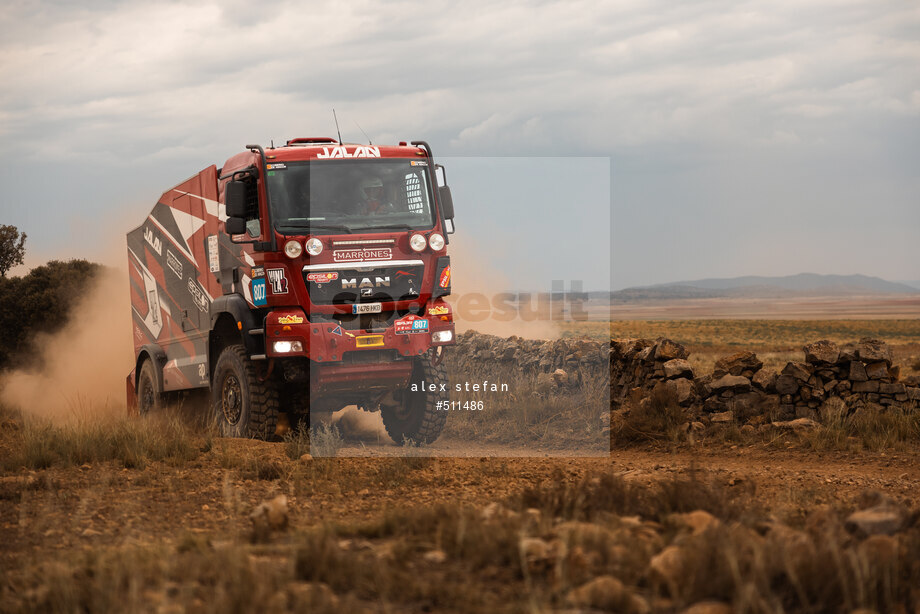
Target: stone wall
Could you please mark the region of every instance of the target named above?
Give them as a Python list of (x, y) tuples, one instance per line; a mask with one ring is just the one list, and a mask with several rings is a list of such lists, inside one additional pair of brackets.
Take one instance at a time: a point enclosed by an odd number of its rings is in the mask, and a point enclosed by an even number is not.
[(588, 379), (606, 378), (609, 353), (609, 347), (606, 343), (585, 339), (530, 340), (514, 336), (508, 338), (468, 331), (459, 335), (457, 345), (448, 349), (447, 364), (449, 372), (477, 375), (496, 370), (505, 371), (509, 369), (519, 372), (521, 376), (537, 380), (541, 392), (545, 392), (548, 387), (561, 392), (564, 388), (576, 387)]
[(818, 411), (826, 400), (836, 398), (843, 402), (849, 413), (865, 410), (882, 410), (887, 407), (911, 410), (920, 409), (920, 376), (901, 377), (900, 368), (893, 364), (890, 348), (882, 341), (867, 338), (843, 346), (824, 340), (804, 345), (802, 361), (790, 362), (779, 372), (764, 368), (761, 360), (751, 351), (740, 351), (717, 360), (712, 374), (696, 374), (687, 360), (689, 353), (685, 346), (668, 339), (616, 339), (606, 343), (584, 339), (527, 340), (516, 337), (503, 338), (471, 331), (458, 336), (458, 345), (449, 351), (448, 367), (466, 372), (485, 371), (500, 366), (518, 371), (523, 376), (535, 376), (542, 392), (576, 386), (589, 377), (609, 376), (611, 409), (619, 409), (632, 394), (642, 399), (657, 386), (669, 387), (677, 401), (694, 419), (716, 422), (758, 423), (818, 417)]
[(683, 346), (667, 339), (650, 340), (612, 340), (611, 345), (611, 405), (617, 407), (634, 391), (650, 391), (659, 384), (671, 387), (681, 405), (687, 407), (692, 417), (707, 417), (714, 421), (762, 422), (764, 418), (777, 421), (817, 417), (817, 411), (828, 398), (840, 398), (850, 413), (863, 409), (881, 409), (887, 406), (908, 410), (920, 408), (920, 378), (914, 376), (901, 379), (899, 366), (892, 365), (890, 348), (882, 341), (865, 338), (856, 343), (840, 346), (825, 339), (803, 346), (804, 361), (788, 362), (779, 373), (763, 367), (763, 363), (751, 351), (740, 351), (717, 360), (713, 373), (696, 376), (686, 359), (690, 353)]

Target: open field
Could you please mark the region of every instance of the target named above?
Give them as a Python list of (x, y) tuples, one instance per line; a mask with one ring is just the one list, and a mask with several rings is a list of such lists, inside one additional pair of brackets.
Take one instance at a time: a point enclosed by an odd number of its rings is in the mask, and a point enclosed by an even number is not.
[(913, 319), (825, 319), (803, 320), (753, 319), (683, 319), (661, 320), (617, 320), (609, 322), (567, 322), (562, 325), (562, 336), (586, 336), (597, 339), (611, 338), (650, 338), (666, 337), (685, 345), (691, 352), (690, 361), (695, 369), (709, 373), (718, 357), (743, 349), (754, 351), (768, 368), (781, 368), (787, 361), (802, 360), (802, 347), (805, 343), (825, 338), (839, 344), (854, 342), (866, 336), (886, 341), (892, 348), (894, 362), (907, 369), (905, 373), (920, 372), (920, 317)]
[(617, 320), (710, 319), (770, 319), (793, 320), (858, 319), (899, 319), (920, 317), (920, 295), (899, 295), (888, 295), (775, 298), (771, 299), (756, 298), (663, 300), (638, 302), (617, 302), (610, 307), (611, 316)]
[[(571, 608), (575, 611), (673, 612), (706, 599), (732, 605), (736, 611), (848, 611), (860, 606), (888, 612), (898, 603), (917, 605), (920, 551), (919, 510), (909, 511), (897, 537), (866, 537), (843, 523), (856, 510), (885, 500), (895, 510), (907, 510), (920, 482), (916, 445), (885, 452), (850, 446), (844, 451), (814, 452), (807, 440), (792, 433), (767, 439), (705, 438), (681, 445), (657, 444), (615, 449), (608, 459), (399, 458), (310, 458), (301, 439), (278, 443), (215, 439), (207, 430), (173, 419), (36, 427), (5, 411), (0, 422), (0, 579), (0, 611), (175, 611), (214, 612), (266, 610), (297, 612), (537, 612)], [(286, 496), (284, 521), (271, 530), (250, 520), (261, 501)]]

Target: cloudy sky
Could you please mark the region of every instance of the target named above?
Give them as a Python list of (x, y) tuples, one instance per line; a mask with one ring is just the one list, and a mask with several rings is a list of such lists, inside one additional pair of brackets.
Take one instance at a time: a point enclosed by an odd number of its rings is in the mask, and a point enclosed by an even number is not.
[[(160, 192), (211, 163), (219, 164), (246, 143), (334, 133), (330, 109), (336, 107), (345, 140), (363, 140), (359, 125), (378, 143), (425, 138), (439, 155), (458, 162), (449, 171), (458, 214), (458, 242), (499, 259), (521, 285), (547, 286), (549, 278), (580, 278), (591, 288), (752, 274), (860, 273), (894, 279), (920, 280), (920, 4), (905, 1), (645, 2), (270, 2), (174, 3), (84, 1), (77, 8), (68, 2), (5, 2), (0, 17), (0, 135), (6, 156), (0, 171), (0, 220), (28, 231), (31, 258), (99, 255), (143, 217)], [(514, 251), (504, 244), (498, 223), (514, 234)]]

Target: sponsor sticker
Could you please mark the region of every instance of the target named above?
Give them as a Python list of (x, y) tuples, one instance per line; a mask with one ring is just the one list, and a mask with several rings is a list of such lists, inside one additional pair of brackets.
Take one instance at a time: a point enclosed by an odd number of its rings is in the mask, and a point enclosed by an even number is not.
[(252, 267), (251, 272), (251, 277), (256, 278), (265, 277), (265, 271), (264, 267), (260, 266), (258, 267)]
[(286, 169), (286, 165), (283, 163), (274, 163), (272, 164), (268, 164), (266, 165), (266, 169), (271, 170), (281, 170)]
[(380, 158), (380, 153), (379, 147), (371, 146), (360, 146), (350, 149), (344, 146), (337, 147), (323, 147), (323, 152), (317, 154), (316, 158), (346, 158), (371, 157)]
[(288, 281), (286, 277), (285, 269), (281, 268), (275, 269), (267, 269), (267, 278), (271, 286), (271, 290), (273, 294), (288, 294)]
[(429, 323), (427, 319), (412, 315), (410, 315), (399, 319), (394, 322), (394, 332), (397, 334), (405, 334), (427, 332), (429, 327)]
[(335, 250), (333, 253), (333, 258), (335, 262), (350, 262), (372, 260), (388, 260), (392, 259), (392, 248), (363, 249), (357, 249)]
[(266, 281), (264, 277), (263, 278), (253, 279), (251, 286), (252, 290), (253, 304), (257, 306), (263, 306), (267, 304), (266, 287)]
[(410, 165), (413, 166), (428, 166), (427, 161), (415, 160), (411, 161), (410, 160)]
[(145, 227), (144, 232), (144, 237), (146, 241), (153, 249), (158, 255), (162, 256), (162, 243), (160, 238), (155, 236), (153, 232), (149, 227)]
[(203, 292), (196, 282), (190, 277), (188, 280), (187, 285), (189, 292), (192, 297), (195, 304), (199, 309), (200, 311), (205, 312), (208, 310), (208, 301)]
[(278, 324), (300, 324), (304, 322), (304, 318), (302, 316), (292, 315), (288, 315), (284, 316), (278, 316)]
[(308, 273), (307, 278), (308, 281), (313, 282), (319, 284), (327, 283), (338, 279), (338, 272), (326, 272), (324, 273)]
[(440, 276), (439, 283), (440, 288), (447, 288), (450, 284), (450, 264), (443, 269), (443, 270)]
[(183, 265), (181, 261), (168, 249), (166, 250), (167, 254), (167, 263), (170, 269), (181, 279), (183, 276)]
[(219, 272), (219, 256), (218, 239), (217, 235), (211, 235), (207, 237), (208, 249), (209, 270), (213, 273)]
[(449, 313), (449, 307), (442, 305), (432, 307), (428, 309), (428, 314), (434, 316), (445, 315)]

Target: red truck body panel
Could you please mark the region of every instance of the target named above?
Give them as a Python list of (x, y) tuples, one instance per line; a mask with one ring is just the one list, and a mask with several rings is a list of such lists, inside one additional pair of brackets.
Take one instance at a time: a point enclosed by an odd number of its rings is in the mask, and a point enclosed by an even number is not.
[[(266, 176), (274, 166), (292, 162), (384, 158), (429, 161), (427, 150), (413, 146), (342, 145), (328, 138), (314, 143), (296, 142), (263, 151), (246, 151), (229, 158), (220, 170), (213, 165), (162, 194), (144, 222), (127, 235), (136, 367), (149, 358), (161, 367), (163, 391), (209, 387), (211, 371), (210, 337), (221, 320), (231, 317), (254, 360), (309, 359), (310, 369), (323, 365), (313, 376), (311, 394), (337, 389), (344, 382), (358, 390), (365, 380), (372, 389), (382, 381), (405, 386), (410, 370), (405, 358), (419, 356), (435, 346), (453, 344), (433, 342), (431, 333), (454, 330), (451, 308), (441, 297), (449, 292), (450, 270), (445, 248), (437, 251), (429, 247), (417, 253), (408, 243), (413, 232), (391, 229), (353, 234), (283, 234), (267, 224), (271, 217)], [(230, 237), (225, 230), (225, 187), (235, 174), (249, 169), (258, 174), (259, 236), (250, 238), (258, 243), (233, 242), (250, 236)], [(354, 314), (348, 292), (379, 292), (381, 287), (401, 289), (387, 300), (380, 300), (380, 315)], [(316, 256), (287, 257), (283, 248), (292, 239), (303, 245), (312, 235), (321, 240), (325, 249)], [(274, 351), (274, 340), (299, 341), (304, 349), (282, 355)], [(387, 359), (374, 359), (374, 366), (361, 365), (355, 354), (385, 351)], [(436, 232), (446, 236), (442, 215), (436, 214), (432, 228), (418, 231), (427, 237)], [(437, 207), (436, 181), (430, 183), (430, 205)], [(137, 374), (128, 377), (129, 405)]]

